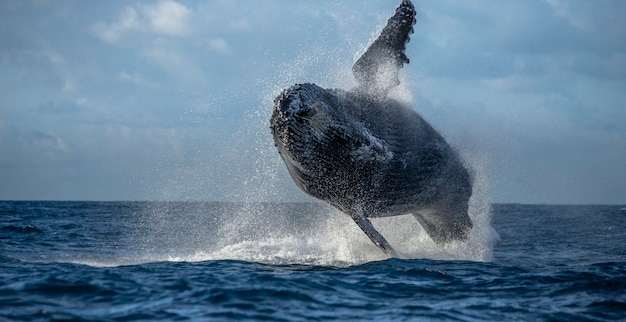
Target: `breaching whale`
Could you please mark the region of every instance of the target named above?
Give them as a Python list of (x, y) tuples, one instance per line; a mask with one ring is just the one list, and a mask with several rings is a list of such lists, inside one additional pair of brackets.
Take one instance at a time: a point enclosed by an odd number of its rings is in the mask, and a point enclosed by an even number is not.
[(311, 83), (297, 84), (281, 92), (275, 100), (270, 125), (276, 147), (296, 185), (304, 192), (328, 203), (349, 215), (354, 221), (377, 246), (390, 256), (398, 256), (393, 248), (373, 226), (368, 218), (412, 214), (435, 242), (444, 243), (454, 240), (466, 240), (473, 225), (468, 214), (468, 201), (472, 192), (472, 181), (459, 156), (436, 130), (409, 106), (388, 97), (388, 92), (400, 83), (398, 75), (404, 63), (410, 63), (404, 51), (414, 29), (416, 11), (410, 0), (403, 0), (379, 36), (356, 62), (352, 69), (358, 85), (349, 91), (338, 89), (325, 89)]

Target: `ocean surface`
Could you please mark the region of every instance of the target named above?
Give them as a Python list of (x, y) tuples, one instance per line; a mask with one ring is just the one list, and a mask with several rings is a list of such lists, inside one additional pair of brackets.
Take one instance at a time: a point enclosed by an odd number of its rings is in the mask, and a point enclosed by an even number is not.
[(314, 203), (252, 204), (183, 202), (22, 202), (0, 201), (0, 321), (108, 321), (171, 320), (222, 321), (228, 320), (297, 321), (333, 320), (350, 321), (589, 321), (626, 320), (626, 213), (620, 210), (623, 206), (567, 206), (500, 204), (473, 208), (471, 215), (475, 224), (468, 242), (444, 245), (434, 244), (411, 216), (377, 219), (374, 224), (404, 258), (387, 259), (346, 216), (324, 205)]

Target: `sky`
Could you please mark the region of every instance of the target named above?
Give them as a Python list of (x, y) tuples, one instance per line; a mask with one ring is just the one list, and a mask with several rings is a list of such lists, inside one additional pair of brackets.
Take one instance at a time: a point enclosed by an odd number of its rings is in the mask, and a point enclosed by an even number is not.
[[(310, 201), (291, 181), (272, 142), (269, 126), (273, 98), (284, 88), (299, 82), (314, 82), (323, 87), (348, 89), (355, 84), (349, 69), (393, 13), (398, 1), (385, 0), (363, 1), (210, 0), (206, 1), (88, 1), (0, 0), (0, 200), (196, 200), (219, 201)], [(417, 23), (406, 53), (412, 61), (402, 69), (402, 85), (392, 95), (409, 103), (460, 151), (490, 202), (569, 204), (626, 204), (626, 19), (626, 1), (616, 0), (456, 0), (416, 0)]]

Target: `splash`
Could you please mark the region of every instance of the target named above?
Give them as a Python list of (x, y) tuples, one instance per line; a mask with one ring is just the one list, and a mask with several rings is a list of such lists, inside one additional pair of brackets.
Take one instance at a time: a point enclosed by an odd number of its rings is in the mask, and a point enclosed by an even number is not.
[[(142, 245), (143, 251), (132, 259), (131, 263), (161, 261), (241, 260), (271, 264), (300, 264), (342, 267), (387, 259), (386, 255), (375, 246), (347, 215), (325, 204), (315, 202), (311, 203), (273, 203), (227, 204), (220, 206), (209, 203), (190, 212), (183, 209), (173, 209), (166, 205), (155, 210), (162, 221), (152, 223), (155, 227), (148, 230)], [(372, 219), (373, 223), (394, 247), (402, 258), (418, 258), (444, 260), (490, 261), (497, 236), (489, 224), (490, 208), (483, 198), (477, 194), (471, 200), (470, 215), (475, 225), (467, 241), (442, 245), (434, 243), (412, 215)]]
[[(296, 82), (294, 73), (286, 73), (284, 79), (280, 78), (265, 82), (271, 90), (262, 99), (262, 103), (247, 121), (255, 125), (249, 127), (257, 139), (244, 152), (244, 159), (249, 160), (254, 174), (243, 182), (242, 187), (232, 199), (243, 199), (242, 203), (202, 210), (218, 219), (213, 222), (174, 231), (175, 224), (165, 224), (167, 218), (177, 211), (167, 209), (153, 210), (152, 220), (160, 221), (163, 226), (159, 239), (168, 238), (159, 248), (144, 246), (149, 251), (140, 258), (147, 261), (182, 261), (239, 260), (275, 264), (302, 264), (332, 266), (346, 266), (387, 259), (386, 255), (376, 247), (348, 216), (329, 206), (304, 195), (293, 183), (286, 172), (271, 140), (267, 124), (271, 110), (273, 94), (278, 92), (285, 81)], [(468, 167), (474, 172), (474, 184), (469, 213), (474, 225), (468, 240), (441, 245), (434, 242), (411, 215), (371, 219), (374, 225), (393, 246), (402, 258), (420, 258), (442, 260), (491, 261), (493, 256), (493, 249), (499, 238), (490, 223), (491, 210), (487, 197), (488, 181), (485, 174), (486, 162), (468, 148), (462, 153)], [(318, 59), (304, 57), (279, 68), (302, 70), (307, 68), (301, 65), (316, 63)], [(408, 103), (412, 98), (407, 84), (394, 91), (394, 98)], [(305, 201), (309, 203), (272, 203), (277, 200), (282, 202)], [(340, 78), (329, 73), (328, 79)], [(183, 217), (189, 213), (180, 213)]]
[[(336, 209), (323, 203), (316, 201), (306, 206), (291, 203), (287, 206), (262, 209), (258, 207), (249, 206), (239, 208), (236, 219), (229, 221), (221, 230), (224, 234), (223, 245), (212, 252), (197, 252), (192, 260), (208, 260), (231, 259), (277, 264), (305, 264), (339, 266), (356, 265), (373, 261), (384, 260), (388, 257), (376, 247), (348, 216)], [(491, 206), (488, 200), (488, 180), (485, 174), (487, 163), (485, 159), (471, 151), (461, 151), (468, 167), (472, 169), (474, 179), (473, 194), (470, 200), (469, 213), (474, 225), (469, 237), (465, 242), (453, 242), (443, 245), (435, 243), (422, 228), (415, 218), (411, 215), (381, 218), (372, 218), (372, 223), (387, 239), (402, 258), (419, 258), (441, 260), (491, 261), (493, 257), (493, 249), (499, 241), (499, 235), (491, 225)], [(274, 179), (292, 181), (287, 177), (271, 176)], [(294, 191), (300, 192), (294, 185)]]
[[(351, 71), (353, 51), (345, 48), (326, 49), (314, 46), (313, 41), (296, 50), (300, 55), (293, 60), (275, 64), (275, 74), (257, 82), (262, 93), (257, 107), (246, 114), (241, 141), (236, 143), (239, 160), (246, 160), (254, 170), (251, 175), (241, 182), (241, 186), (228, 199), (242, 202), (237, 206), (214, 210), (221, 220), (206, 228), (205, 234), (195, 234), (197, 240), (191, 240), (186, 231), (163, 230), (164, 235), (178, 234), (158, 249), (144, 246), (148, 250), (142, 258), (153, 260), (188, 261), (221, 260), (231, 259), (276, 264), (303, 264), (345, 266), (386, 259), (386, 255), (379, 250), (354, 223), (348, 216), (335, 209), (314, 200), (300, 192), (290, 179), (272, 141), (268, 126), (274, 98), (282, 89), (301, 82), (313, 81), (323, 87), (352, 88), (355, 84)], [(490, 223), (491, 211), (487, 196), (487, 181), (484, 161), (470, 150), (462, 152), (467, 165), (474, 171), (474, 184), (469, 213), (474, 225), (468, 240), (441, 245), (434, 242), (411, 215), (372, 219), (372, 223), (379, 230), (402, 257), (450, 260), (491, 261), (493, 256), (493, 249), (499, 238)], [(402, 75), (400, 85), (392, 90), (389, 96), (408, 105), (414, 101), (409, 80)], [(291, 208), (274, 204), (268, 207), (266, 202), (308, 201), (313, 203), (296, 211)], [(164, 220), (162, 215), (153, 215), (150, 220)], [(247, 140), (251, 137), (255, 138), (253, 143)]]

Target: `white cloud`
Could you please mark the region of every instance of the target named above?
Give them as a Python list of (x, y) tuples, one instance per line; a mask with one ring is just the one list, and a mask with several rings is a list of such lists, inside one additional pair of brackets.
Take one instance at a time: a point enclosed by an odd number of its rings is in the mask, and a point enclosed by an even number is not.
[(585, 16), (584, 11), (580, 10), (576, 11), (573, 7), (579, 7), (583, 3), (579, 3), (572, 7), (573, 2), (572, 1), (554, 0), (545, 0), (552, 8), (556, 16), (563, 18), (568, 21), (572, 25), (581, 29), (587, 29), (589, 26), (588, 17)]
[(170, 46), (153, 46), (142, 51), (142, 55), (150, 60), (150, 61), (173, 77), (180, 86), (186, 88), (202, 88), (207, 86), (207, 78), (199, 63), (195, 57), (178, 48)]
[(121, 12), (116, 20), (108, 24), (100, 22), (93, 26), (93, 32), (105, 42), (113, 43), (117, 43), (121, 37), (126, 31), (139, 28), (139, 24), (137, 11), (134, 8), (128, 7)]
[[(192, 22), (193, 11), (184, 5), (172, 0), (162, 0), (149, 5), (137, 5), (133, 7), (127, 7), (110, 23), (98, 23), (94, 25), (92, 30), (97, 37), (108, 43), (115, 44), (121, 43), (125, 47), (134, 48), (138, 57), (148, 58), (148, 61), (170, 74), (181, 86), (188, 86), (192, 84), (204, 84), (204, 76), (198, 65), (198, 61), (190, 55), (189, 44), (181, 42), (174, 38), (186, 37), (192, 33)], [(138, 66), (139, 70), (130, 73), (123, 69), (115, 76), (118, 80), (146, 88), (160, 88), (163, 83), (146, 78), (144, 73), (137, 73), (143, 68)], [(210, 44), (216, 51), (227, 52), (228, 48), (226, 43), (217, 41)]]
[(132, 73), (128, 73), (124, 71), (119, 74), (118, 79), (124, 81), (129, 82), (136, 85), (141, 87), (152, 88), (158, 88), (161, 86), (158, 82), (148, 79), (140, 74), (136, 72)]
[(226, 41), (224, 39), (220, 38), (213, 38), (209, 39), (209, 45), (212, 50), (222, 53), (222, 54), (226, 54), (230, 53), (230, 47)]
[(169, 0), (165, 0), (163, 1), (159, 1), (156, 5), (145, 7), (144, 12), (147, 16), (152, 30), (158, 33), (174, 36), (182, 36), (187, 34), (190, 30), (189, 19), (191, 15), (191, 10), (177, 2)]
[[(100, 2), (86, 5), (48, 2), (35, 9), (29, 1), (10, 9), (0, 0), (0, 39), (0, 104), (0, 150), (1, 176), (0, 197), (137, 198), (140, 188), (157, 189), (165, 185), (140, 174), (158, 168), (164, 179), (179, 178), (181, 197), (188, 191), (201, 191), (212, 198), (225, 198), (258, 169), (244, 161), (233, 171), (232, 160), (240, 160), (243, 148), (253, 160), (255, 150), (280, 162), (266, 129), (273, 95), (293, 82), (310, 81), (329, 87), (352, 87), (351, 59), (395, 9), (395, 1), (341, 2), (327, 0), (314, 2), (267, 0), (261, 5), (228, 1), (141, 0), (129, 2)], [(626, 20), (622, 19), (626, 1), (614, 0), (470, 1), (428, 0), (418, 2), (418, 23), (407, 52), (412, 60), (402, 73), (413, 82), (401, 84), (412, 87), (417, 108), (441, 132), (462, 144), (472, 141), (494, 159), (494, 177), (502, 179), (493, 186), (499, 201), (545, 201), (554, 191), (550, 185), (540, 192), (533, 192), (532, 182), (546, 175), (558, 182), (584, 182), (592, 193), (606, 187), (604, 178), (619, 172), (614, 170), (593, 178), (578, 179), (570, 174), (595, 167), (592, 161), (582, 161), (587, 153), (606, 160), (600, 166), (624, 164), (624, 83), (626, 75)], [(569, 172), (559, 170), (561, 154), (577, 162)], [(68, 194), (46, 194), (44, 186), (57, 187), (65, 181)], [(197, 184), (196, 171), (226, 189)], [(526, 176), (526, 190), (518, 194), (510, 181)], [(624, 177), (615, 175), (614, 191), (624, 191)], [(132, 185), (120, 184), (135, 174), (145, 183)], [(547, 201), (583, 201), (563, 195)], [(286, 175), (284, 168), (278, 164), (267, 167)], [(598, 202), (618, 200), (601, 197), (583, 199)], [(92, 26), (91, 35), (84, 35), (83, 26)], [(20, 182), (29, 182), (19, 191), (13, 187)], [(21, 164), (33, 164), (26, 172)], [(88, 195), (84, 188), (97, 189)]]
[(153, 5), (141, 6), (139, 8), (127, 7), (122, 10), (116, 19), (109, 23), (99, 22), (93, 25), (92, 29), (94, 34), (105, 42), (112, 43), (118, 43), (125, 34), (135, 31), (153, 33), (159, 35), (180, 37), (188, 35), (192, 29), (190, 20), (193, 12), (185, 6), (175, 1), (167, 0), (163, 0)]

